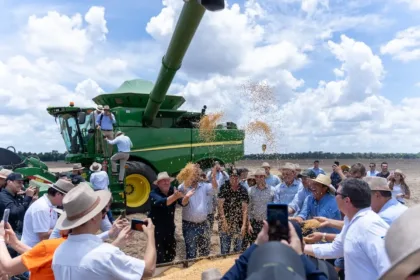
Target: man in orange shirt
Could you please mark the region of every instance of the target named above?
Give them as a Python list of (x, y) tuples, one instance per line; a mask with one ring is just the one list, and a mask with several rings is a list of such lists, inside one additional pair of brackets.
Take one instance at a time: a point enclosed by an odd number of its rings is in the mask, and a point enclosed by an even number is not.
[[(40, 242), (32, 248), (19, 241), (9, 223), (5, 228), (3, 220), (0, 224), (0, 266), (8, 276), (23, 274), (22, 273), (30, 270), (30, 280), (55, 280), (51, 266), (54, 253), (58, 246), (66, 240), (70, 230), (61, 231), (62, 238), (44, 240)], [(109, 237), (115, 237), (118, 233), (118, 236), (112, 244), (118, 247), (123, 245), (130, 228), (126, 226), (129, 224), (127, 220), (118, 218), (109, 232)], [(14, 258), (11, 258), (6, 246), (6, 242), (21, 255)], [(106, 215), (107, 209), (105, 208), (102, 212), (103, 217)], [(62, 210), (58, 209), (53, 209), (61, 214)]]

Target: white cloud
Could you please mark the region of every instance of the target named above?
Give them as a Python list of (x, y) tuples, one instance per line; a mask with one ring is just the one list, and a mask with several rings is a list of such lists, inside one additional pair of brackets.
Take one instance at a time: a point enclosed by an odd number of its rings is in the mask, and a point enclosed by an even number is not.
[(410, 9), (413, 10), (420, 10), (420, 0), (397, 0), (400, 2), (408, 4)]
[(405, 62), (420, 59), (420, 26), (415, 26), (406, 29), (397, 33), (394, 39), (393, 39), (381, 47), (381, 53), (391, 55), (395, 59), (400, 60)]

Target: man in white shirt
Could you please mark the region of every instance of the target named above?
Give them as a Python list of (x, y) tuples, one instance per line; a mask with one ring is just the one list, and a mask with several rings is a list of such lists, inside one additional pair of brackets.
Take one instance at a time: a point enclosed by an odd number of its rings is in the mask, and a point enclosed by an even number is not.
[(409, 208), (402, 204), (396, 199), (392, 197), (392, 192), (388, 185), (386, 178), (376, 177), (367, 177), (363, 178), (369, 185), (372, 191), (371, 196), (371, 207), (373, 211), (377, 213), (384, 221), (390, 225), (395, 220)]
[(62, 206), (62, 202), (64, 197), (74, 186), (70, 181), (60, 179), (49, 188), (46, 194), (31, 204), (25, 214), (23, 224), (23, 232), (21, 241), (28, 246), (33, 247), (41, 241), (49, 238), (55, 226), (57, 219), (57, 213), (53, 209), (58, 206)]
[(341, 182), (336, 193), (336, 200), (339, 208), (345, 215), (344, 222), (344, 226), (340, 234), (336, 237), (332, 243), (325, 244), (305, 245), (305, 253), (320, 259), (331, 259), (344, 257), (345, 261), (345, 276), (347, 280), (376, 280), (390, 265), (385, 249), (384, 238), (389, 227), (370, 207), (371, 199), (371, 191), (369, 186), (364, 180), (353, 178), (349, 178)]
[(371, 162), (369, 165), (369, 169), (371, 170), (367, 171), (367, 175), (368, 177), (372, 176), (376, 176), (379, 172), (376, 169), (376, 163)]
[[(111, 197), (111, 193), (105, 190), (95, 191), (85, 184), (71, 190), (63, 200), (64, 213), (60, 217), (57, 222), (57, 227), (61, 230), (71, 230), (71, 233), (66, 240), (56, 249), (52, 263), (52, 269), (56, 280), (78, 280), (82, 279), (97, 280), (138, 280), (144, 277), (152, 277), (156, 266), (156, 254), (154, 234), (154, 226), (151, 219), (147, 219), (147, 226), (143, 226), (143, 230), (148, 238), (144, 261), (127, 255), (118, 248), (109, 243), (105, 243), (95, 235), (98, 231), (100, 227), (101, 221), (105, 215), (107, 205)], [(123, 229), (127, 234), (127, 239), (130, 235), (130, 225)]]
[(94, 191), (101, 190), (109, 190), (109, 179), (108, 174), (104, 171), (102, 171), (102, 165), (98, 163), (94, 162), (90, 167), (90, 170), (93, 172), (90, 177), (90, 182), (93, 186)]
[(112, 175), (118, 175), (117, 170), (117, 161), (119, 161), (120, 165), (119, 178), (119, 182), (122, 183), (124, 179), (125, 171), (125, 165), (128, 160), (130, 155), (130, 151), (133, 145), (130, 138), (120, 131), (119, 130), (116, 134), (116, 138), (112, 140), (109, 139), (105, 137), (106, 141), (110, 144), (113, 145), (117, 145), (118, 151), (118, 152), (111, 157), (112, 171)]

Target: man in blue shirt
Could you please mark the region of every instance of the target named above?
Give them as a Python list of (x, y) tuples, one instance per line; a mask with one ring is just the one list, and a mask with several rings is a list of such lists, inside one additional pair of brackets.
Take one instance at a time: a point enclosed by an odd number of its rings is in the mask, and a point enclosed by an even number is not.
[(332, 166), (333, 171), (330, 176), (331, 182), (331, 183), (335, 188), (336, 189), (338, 188), (338, 184), (340, 183), (342, 179), (338, 171), (339, 169), (340, 171), (340, 165), (338, 161), (335, 161), (333, 165)]
[[(114, 139), (113, 129), (113, 125), (117, 122), (116, 121), (114, 114), (110, 112), (110, 107), (106, 104), (103, 108), (103, 112), (97, 115), (96, 120), (97, 129), (101, 131), (103, 135), (104, 136), (109, 139), (112, 140)], [(108, 155), (111, 155), (112, 151), (112, 146), (108, 146)], [(105, 153), (105, 148), (104, 151)]]
[(181, 202), (184, 195), (172, 186), (171, 183), (175, 178), (170, 177), (167, 172), (162, 172), (158, 174), (157, 180), (153, 183), (158, 187), (153, 188), (150, 194), (151, 205), (151, 209), (148, 217), (152, 220), (155, 227), (155, 238), (157, 254), (157, 263), (164, 263), (173, 261), (176, 255), (175, 225), (174, 218), (176, 203), (182, 204)]
[(324, 174), (324, 175), (326, 174), (324, 170), (323, 169), (319, 167), (319, 160), (315, 160), (314, 163), (314, 167), (312, 169), (318, 177), (319, 174)]
[[(331, 186), (331, 181), (329, 177), (325, 175), (321, 174), (317, 176), (317, 178), (312, 180), (311, 191), (312, 189), (312, 195), (308, 196), (305, 201), (301, 211), (297, 217), (290, 218), (291, 220), (295, 220), (301, 223), (306, 220), (311, 219), (315, 217), (324, 217), (337, 220), (341, 220), (341, 214), (339, 209), (334, 195), (335, 193), (335, 188)], [(318, 230), (324, 233), (333, 233), (338, 234), (340, 230), (330, 227), (324, 227)]]

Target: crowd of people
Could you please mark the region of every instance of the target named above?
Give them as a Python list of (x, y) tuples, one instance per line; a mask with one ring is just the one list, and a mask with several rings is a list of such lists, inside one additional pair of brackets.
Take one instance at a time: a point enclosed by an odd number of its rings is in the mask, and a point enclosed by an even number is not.
[[(313, 167), (302, 170), (298, 164), (286, 163), (279, 168), (279, 176), (273, 174), (269, 163), (265, 162), (252, 174), (248, 169), (232, 167), (225, 170), (217, 161), (206, 174), (197, 163), (190, 179), (175, 187), (167, 172), (159, 173), (150, 194), (151, 206), (144, 232), (147, 236), (147, 245), (143, 259), (131, 257), (120, 250), (133, 235), (129, 221), (126, 217), (113, 218), (110, 209), (112, 201), (108, 175), (97, 162), (92, 164), (90, 182), (93, 188), (80, 178), (82, 166), (75, 164), (72, 174), (61, 174), (57, 182), (51, 185), (45, 195), (38, 197), (35, 188), (23, 189), (23, 175), (4, 169), (0, 170), (0, 217), (6, 209), (10, 209), (9, 223), (0, 222), (0, 279), (90, 279), (140, 279), (154, 275), (156, 264), (169, 263), (177, 256), (175, 213), (177, 206), (182, 208), (182, 232), (187, 260), (211, 254), (211, 237), (218, 234), (221, 254), (242, 253), (233, 266), (224, 276), (215, 270), (202, 272), (205, 279), (279, 279), (332, 279), (420, 279), (420, 240), (414, 232), (420, 221), (420, 212), (417, 206), (409, 208), (404, 205), (411, 195), (403, 172), (398, 169), (389, 173), (387, 162), (382, 162), (380, 171), (376, 171), (374, 162), (369, 165), (369, 172), (361, 162), (348, 166), (334, 162), (329, 177), (316, 160)], [(279, 242), (269, 241), (269, 227), (267, 221), (267, 203), (288, 204), (289, 226), (289, 239)], [(317, 221), (317, 225), (308, 231), (302, 229), (308, 220)]]

